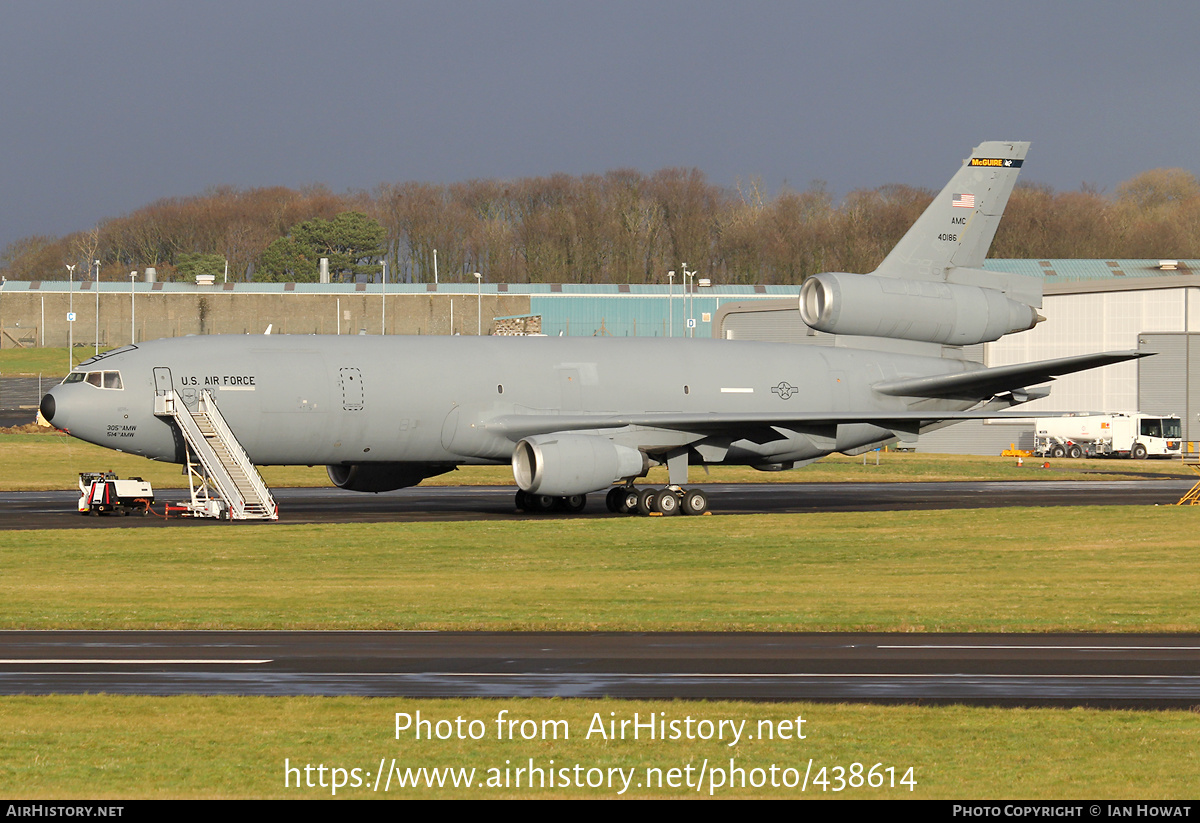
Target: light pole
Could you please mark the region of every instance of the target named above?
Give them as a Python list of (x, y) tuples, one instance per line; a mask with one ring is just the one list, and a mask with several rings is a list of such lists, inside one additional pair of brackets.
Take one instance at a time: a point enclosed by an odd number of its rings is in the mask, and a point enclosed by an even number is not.
[(477, 319), (478, 321), (477, 336), (482, 336), (482, 331), (481, 290), (481, 283), (482, 273), (476, 272), (473, 274), (477, 281)]
[(668, 271), (669, 285), (669, 293), (668, 297), (669, 307), (669, 337), (673, 337), (673, 281), (675, 274), (674, 270)]
[(687, 263), (681, 264), (682, 283), (684, 288), (683, 299), (685, 319), (685, 329), (684, 336), (688, 338), (690, 331), (689, 325), (690, 317), (690, 312), (688, 304), (688, 290), (687, 286), (689, 273), (687, 269)]
[(687, 315), (688, 325), (688, 336), (694, 338), (694, 319), (692, 315), (693, 308), (690, 283), (694, 280), (695, 271), (687, 271), (686, 264), (683, 264), (683, 270), (685, 289), (685, 311)]
[(76, 266), (75, 264), (65, 265), (69, 272), (69, 300), (68, 323), (69, 332), (68, 353), (68, 373), (73, 367), (73, 325), (74, 321), (73, 302), (73, 272)]
[(99, 288), (100, 266), (100, 260), (94, 260), (95, 270), (95, 276), (93, 282), (93, 286), (95, 290), (95, 354), (98, 355), (98, 340), (99, 318)]
[(386, 259), (382, 261), (381, 304), (381, 335), (386, 335)]
[(135, 291), (134, 286), (137, 273), (136, 269), (130, 273), (131, 285), (131, 345), (136, 345), (135, 300), (134, 301)]

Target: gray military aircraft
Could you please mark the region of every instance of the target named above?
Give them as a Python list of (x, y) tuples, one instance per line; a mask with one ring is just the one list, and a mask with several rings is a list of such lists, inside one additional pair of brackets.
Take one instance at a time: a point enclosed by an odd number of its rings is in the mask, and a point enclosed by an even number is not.
[[(41, 413), (52, 425), (86, 441), (157, 460), (181, 463), (190, 460), (184, 413), (215, 406), (253, 464), (326, 464), (331, 482), (344, 489), (373, 493), (405, 487), (463, 465), (512, 463), (519, 509), (580, 511), (587, 493), (606, 490), (611, 512), (703, 513), (709, 505), (702, 490), (687, 487), (688, 465), (732, 463), (768, 470), (790, 469), (834, 452), (856, 453), (954, 421), (1005, 416), (1003, 410), (1048, 394), (1053, 377), (1135, 358), (1136, 352), (1109, 352), (991, 368), (964, 358), (963, 348), (1031, 328), (1040, 320), (1041, 280), (980, 269), (1028, 149), (1028, 142), (982, 143), (873, 274), (825, 273), (808, 278), (799, 292), (799, 312), (810, 328), (834, 335), (832, 346), (689, 339), (656, 339), (247, 335), (176, 338), (132, 345), (86, 360), (42, 399)], [(651, 466), (667, 465), (669, 482), (665, 488), (636, 488)]]

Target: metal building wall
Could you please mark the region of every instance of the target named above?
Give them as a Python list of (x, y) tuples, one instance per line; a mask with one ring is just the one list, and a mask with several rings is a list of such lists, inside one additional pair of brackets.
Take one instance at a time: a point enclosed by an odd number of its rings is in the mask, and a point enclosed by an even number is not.
[(1175, 414), (1181, 417), (1183, 438), (1187, 441), (1200, 441), (1200, 379), (1192, 379), (1192, 364), (1200, 365), (1200, 334), (1179, 333), (1175, 334), (1144, 334), (1139, 336), (1139, 351), (1153, 352), (1154, 356), (1144, 358), (1138, 361), (1138, 403), (1140, 411), (1165, 415)]
[[(1146, 333), (1184, 332), (1188, 330), (1189, 302), (1195, 302), (1194, 288), (1172, 288), (1047, 295), (1042, 312), (1048, 319), (1031, 330), (1008, 336), (987, 346), (986, 364), (995, 366), (1104, 351), (1137, 350), (1139, 336)], [(1035, 414), (1041, 411), (1082, 411), (1125, 412), (1138, 411), (1138, 366), (1136, 362), (1127, 362), (1059, 378), (1053, 382), (1050, 396), (1024, 406)]]
[(918, 452), (937, 454), (998, 455), (1013, 445), (1019, 449), (1032, 450), (1035, 430), (1031, 419), (1015, 421), (966, 421), (920, 435), (916, 445)]
[(833, 345), (834, 336), (820, 333), (810, 328), (804, 323), (796, 306), (792, 304), (785, 308), (775, 308), (763, 311), (737, 311), (725, 315), (716, 335), (731, 340), (744, 340), (815, 345)]

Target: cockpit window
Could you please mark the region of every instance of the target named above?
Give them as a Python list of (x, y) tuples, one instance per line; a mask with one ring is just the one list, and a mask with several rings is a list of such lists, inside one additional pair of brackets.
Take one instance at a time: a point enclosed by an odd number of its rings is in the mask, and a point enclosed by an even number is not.
[(120, 371), (98, 371), (83, 373), (71, 373), (63, 383), (85, 382), (98, 388), (119, 390), (123, 388)]

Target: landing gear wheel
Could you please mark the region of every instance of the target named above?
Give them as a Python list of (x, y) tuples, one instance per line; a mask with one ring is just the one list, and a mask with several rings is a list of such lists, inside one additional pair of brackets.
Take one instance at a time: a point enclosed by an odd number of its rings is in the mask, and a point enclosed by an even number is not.
[(686, 515), (701, 515), (708, 509), (707, 496), (702, 490), (696, 489), (692, 489), (684, 492), (680, 505), (681, 512)]
[(623, 489), (623, 494), (620, 500), (620, 504), (618, 511), (623, 514), (632, 514), (637, 513), (639, 505), (640, 495), (640, 491), (636, 488), (631, 486)]
[(1057, 445), (1052, 448), (1050, 452), (1050, 456), (1054, 458), (1061, 458), (1065, 456), (1065, 450), (1062, 445)]
[(1083, 455), (1083, 451), (1081, 447), (1077, 445), (1072, 445), (1069, 450), (1068, 456), (1073, 459), (1080, 459)]
[(1130, 458), (1140, 460), (1146, 458), (1148, 453), (1145, 445), (1139, 443), (1135, 443), (1130, 452)]
[(638, 496), (637, 511), (643, 515), (649, 515), (654, 511), (653, 506), (653, 502), (658, 492), (653, 489), (645, 489), (640, 491)]
[(623, 487), (615, 486), (608, 491), (605, 501), (606, 507), (610, 513), (625, 513), (621, 507), (627, 490)]
[(555, 506), (557, 499), (551, 496), (535, 494), (522, 491), (517, 491), (515, 501), (518, 509), (530, 514), (542, 514), (551, 511)]
[(586, 495), (580, 494), (555, 498), (555, 509), (572, 514), (582, 512), (586, 504)]
[(660, 513), (664, 516), (674, 515), (679, 509), (679, 498), (677, 494), (674, 490), (667, 488), (656, 493), (653, 499), (653, 504), (654, 510)]
[(547, 513), (553, 509), (555, 505), (555, 498), (549, 495), (531, 494), (527, 495), (531, 508), (534, 513), (541, 514)]

